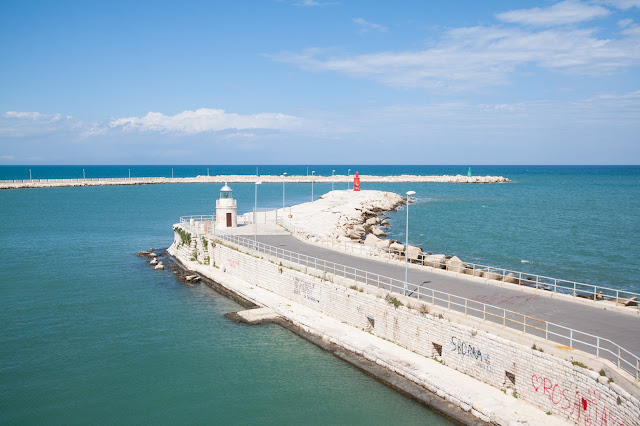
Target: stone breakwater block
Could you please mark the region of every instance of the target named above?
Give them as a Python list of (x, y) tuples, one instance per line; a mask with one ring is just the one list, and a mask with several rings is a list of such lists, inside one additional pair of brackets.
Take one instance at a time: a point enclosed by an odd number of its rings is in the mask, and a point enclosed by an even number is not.
[(407, 256), (409, 260), (415, 261), (419, 260), (422, 256), (422, 250), (420, 247), (408, 246), (407, 247)]
[(250, 324), (257, 324), (266, 322), (270, 322), (282, 318), (276, 311), (271, 308), (260, 308), (254, 309), (240, 311), (236, 313), (238, 321)]
[(154, 266), (154, 269), (157, 270), (163, 270), (164, 268), (164, 264), (163, 266), (162, 262), (159, 262), (158, 264)]
[(365, 247), (366, 246), (375, 247), (380, 240), (378, 237), (372, 234), (368, 234), (364, 242)]

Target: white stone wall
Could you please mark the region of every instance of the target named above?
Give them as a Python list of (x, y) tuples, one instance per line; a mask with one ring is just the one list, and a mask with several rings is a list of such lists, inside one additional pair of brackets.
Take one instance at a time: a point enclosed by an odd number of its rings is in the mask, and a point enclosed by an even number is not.
[[(484, 331), (454, 322), (449, 318), (421, 312), (417, 301), (411, 310), (404, 306), (395, 307), (385, 299), (387, 292), (369, 288), (367, 292), (360, 292), (340, 283), (334, 283), (314, 275), (322, 274), (310, 269), (304, 273), (268, 260), (242, 253), (218, 243), (210, 251), (216, 266), (251, 284), (266, 289), (317, 310), (336, 319), (393, 342), (418, 354), (438, 360), (447, 365), (536, 405), (546, 411), (565, 418), (575, 424), (594, 425), (640, 425), (640, 401), (595, 371), (573, 365), (567, 361)], [(363, 284), (349, 283), (362, 289)], [(507, 373), (514, 378), (515, 384), (510, 380)], [(436, 345), (442, 347), (439, 355)]]

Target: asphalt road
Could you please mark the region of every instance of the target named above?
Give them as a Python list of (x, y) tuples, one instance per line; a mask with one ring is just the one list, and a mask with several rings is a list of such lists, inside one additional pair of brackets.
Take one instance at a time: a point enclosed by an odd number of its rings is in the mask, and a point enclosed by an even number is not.
[[(410, 291), (415, 298), (416, 287), (421, 287), (421, 294), (431, 295), (431, 289), (477, 301), (480, 308), (484, 304), (495, 306), (527, 315), (559, 325), (610, 340), (640, 357), (640, 316), (621, 313), (595, 306), (523, 292), (519, 286), (513, 284), (513, 288), (494, 287), (450, 274), (441, 274), (409, 268), (408, 281)], [(276, 247), (363, 270), (372, 273), (404, 281), (405, 269), (403, 265), (388, 263), (378, 260), (364, 258), (306, 243), (287, 235), (258, 235), (258, 241)], [(579, 334), (574, 334), (574, 339), (587, 341), (595, 343), (595, 339)], [(502, 323), (502, 310), (494, 312), (501, 317), (488, 317), (492, 322)], [(549, 331), (561, 333), (568, 336), (568, 331), (550, 325)], [(553, 337), (554, 341), (565, 345), (569, 344), (568, 339)], [(507, 326), (522, 330), (522, 325), (506, 321)], [(541, 331), (529, 327), (528, 332), (541, 335)], [(573, 347), (583, 349), (578, 341)], [(464, 307), (453, 307), (459, 311), (464, 311)], [(440, 302), (439, 305), (444, 306), (447, 302)], [(536, 326), (541, 324), (533, 321)], [(519, 316), (518, 321), (523, 321)]]

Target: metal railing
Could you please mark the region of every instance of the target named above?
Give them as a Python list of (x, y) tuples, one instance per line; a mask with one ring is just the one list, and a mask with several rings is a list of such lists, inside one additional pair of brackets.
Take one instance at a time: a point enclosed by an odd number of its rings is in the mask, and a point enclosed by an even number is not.
[[(504, 326), (519, 331), (559, 343), (573, 349), (577, 349), (608, 360), (634, 377), (636, 381), (640, 381), (640, 358), (610, 340), (524, 314), (437, 290), (409, 283), (410, 287), (407, 295), (418, 300)], [(321, 272), (325, 279), (329, 278), (326, 274), (373, 286), (400, 294), (404, 293), (404, 281), (380, 275), (356, 268), (328, 261), (255, 241), (252, 239), (223, 233), (218, 230), (213, 236), (219, 239), (244, 247)], [(199, 222), (214, 222), (214, 216), (201, 215), (197, 216), (182, 216), (179, 223), (187, 229), (195, 232)]]
[[(497, 267), (467, 262), (438, 262), (421, 252), (415, 259), (409, 259), (410, 263), (480, 277), (501, 281), (508, 283), (592, 300), (606, 300), (613, 301), (616, 305), (632, 303), (640, 303), (640, 293), (555, 278)], [(330, 239), (325, 236), (311, 233), (294, 225), (291, 220), (286, 220), (281, 217), (278, 221), (279, 225), (295, 235), (310, 237), (314, 238), (315, 242), (337, 250), (380, 258), (389, 262), (396, 261), (404, 262), (404, 251), (372, 247), (357, 243)]]

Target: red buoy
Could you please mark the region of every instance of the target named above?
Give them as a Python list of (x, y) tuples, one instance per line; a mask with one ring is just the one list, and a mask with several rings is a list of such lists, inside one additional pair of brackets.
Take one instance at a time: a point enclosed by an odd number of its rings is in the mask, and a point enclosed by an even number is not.
[(354, 179), (353, 190), (356, 191), (360, 191), (360, 180), (358, 171), (357, 170)]

